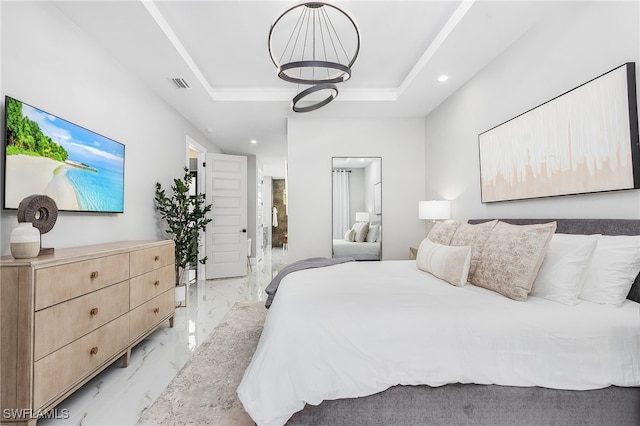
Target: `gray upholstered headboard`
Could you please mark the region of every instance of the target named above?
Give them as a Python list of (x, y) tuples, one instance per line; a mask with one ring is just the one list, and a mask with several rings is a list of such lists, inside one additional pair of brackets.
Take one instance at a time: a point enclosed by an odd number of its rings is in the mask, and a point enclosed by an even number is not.
[[(500, 219), (501, 221), (517, 225), (544, 223), (553, 221), (557, 222), (556, 233), (575, 234), (592, 234), (615, 235), (640, 235), (640, 220), (624, 219)], [(629, 299), (640, 303), (640, 273), (636, 278), (627, 297)], [(467, 222), (474, 224), (485, 222), (494, 219), (472, 219)]]

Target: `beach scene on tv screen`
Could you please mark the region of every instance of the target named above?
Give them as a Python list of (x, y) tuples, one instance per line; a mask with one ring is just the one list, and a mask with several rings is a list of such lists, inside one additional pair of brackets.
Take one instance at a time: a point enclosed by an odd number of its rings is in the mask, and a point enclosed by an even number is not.
[(26, 197), (36, 194), (44, 194), (54, 199), (59, 210), (107, 212), (124, 212), (124, 145), (14, 99), (7, 97), (6, 125), (7, 129), (5, 183), (5, 208), (18, 208), (20, 202)]

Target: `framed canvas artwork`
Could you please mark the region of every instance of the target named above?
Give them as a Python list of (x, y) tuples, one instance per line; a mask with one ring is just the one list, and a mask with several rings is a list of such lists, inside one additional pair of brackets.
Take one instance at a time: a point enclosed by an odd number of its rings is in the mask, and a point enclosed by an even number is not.
[(564, 195), (640, 188), (640, 148), (639, 143), (635, 67), (635, 63), (627, 63), (483, 133), (478, 136), (480, 164), (481, 198), (483, 203)]

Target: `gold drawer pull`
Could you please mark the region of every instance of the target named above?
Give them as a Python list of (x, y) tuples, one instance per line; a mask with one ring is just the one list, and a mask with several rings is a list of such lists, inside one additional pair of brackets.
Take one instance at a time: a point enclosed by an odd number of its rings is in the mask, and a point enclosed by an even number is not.
[(92, 273), (91, 271), (90, 278), (93, 279), (97, 279), (99, 275), (99, 272), (97, 271), (93, 271)]
[(99, 347), (95, 346), (91, 348), (90, 353), (92, 355), (96, 355), (98, 352), (98, 348)]
[(90, 315), (92, 316), (96, 316), (98, 314), (99, 310), (97, 307), (95, 307), (90, 310)]
[(154, 259), (156, 262), (160, 260), (160, 256), (158, 255), (157, 254), (154, 258)]
[(160, 310), (159, 308), (155, 308), (154, 307), (153, 312), (157, 314), (157, 312), (158, 314)]
[(155, 287), (159, 286), (160, 282), (161, 281), (157, 280), (154, 282), (154, 286), (157, 286)]

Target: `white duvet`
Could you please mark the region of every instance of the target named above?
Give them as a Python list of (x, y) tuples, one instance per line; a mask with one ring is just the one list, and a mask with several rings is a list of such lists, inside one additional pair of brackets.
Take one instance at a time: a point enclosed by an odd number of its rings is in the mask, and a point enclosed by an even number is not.
[(380, 257), (380, 242), (350, 242), (338, 239), (334, 239), (332, 245), (333, 257), (352, 257), (358, 260), (378, 260)]
[(585, 302), (570, 306), (534, 297), (525, 302), (518, 302), (484, 289), (468, 284), (461, 288), (452, 286), (416, 268), (415, 261), (384, 261), (380, 262), (353, 262), (292, 273), (283, 279), (268, 314), (257, 349), (238, 389), (238, 395), (248, 413), (259, 426), (282, 425), (307, 403), (315, 405), (327, 400), (371, 395), (395, 385), (425, 385), (438, 386), (450, 383), (493, 384), (579, 390), (602, 388), (612, 385), (640, 387), (640, 304), (627, 300), (621, 308)]

